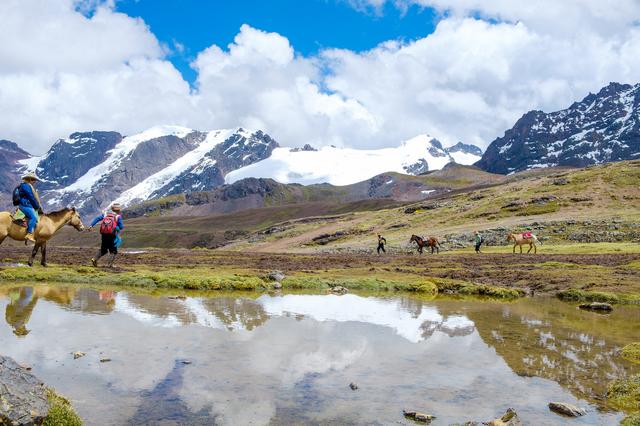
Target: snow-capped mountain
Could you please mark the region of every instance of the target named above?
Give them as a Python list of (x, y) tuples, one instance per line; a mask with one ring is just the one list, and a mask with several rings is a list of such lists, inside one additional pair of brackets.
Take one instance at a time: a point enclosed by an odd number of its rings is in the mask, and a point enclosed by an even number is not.
[(32, 157), (7, 141), (0, 149), (10, 149), (15, 155), (0, 164), (12, 173), (3, 180), (11, 184), (3, 190), (6, 197), (22, 172), (35, 171), (42, 179), (39, 189), (48, 210), (70, 205), (78, 207), (83, 214), (92, 214), (104, 210), (114, 201), (127, 206), (176, 194), (210, 191), (228, 182), (236, 182), (240, 179), (270, 177), (281, 183), (328, 183), (346, 185), (364, 181), (382, 173), (395, 172), (417, 175), (428, 171), (440, 169), (449, 163), (471, 164), (480, 158), (481, 151), (477, 147), (460, 143), (450, 148), (445, 148), (435, 139), (422, 135), (405, 142), (398, 147), (375, 150), (361, 150), (327, 147), (317, 150), (308, 145), (301, 148), (279, 148), (277, 142), (261, 131), (250, 131), (241, 128), (203, 132), (177, 126), (158, 126), (134, 135), (124, 136), (117, 132), (104, 131), (78, 132), (56, 142), (43, 157)]
[(74, 133), (69, 138), (58, 140), (44, 156), (23, 158), (18, 163), (17, 171), (35, 170), (42, 178), (41, 195), (49, 209), (75, 204), (83, 213), (94, 213), (104, 209), (115, 200), (126, 205), (178, 193), (211, 189), (224, 183), (224, 176), (231, 171), (268, 157), (278, 143), (260, 131), (238, 129), (203, 132), (176, 126), (158, 126), (138, 134), (125, 137), (116, 132), (96, 132)]
[(486, 171), (505, 174), (529, 169), (556, 166), (574, 166), (579, 167), (613, 161), (636, 159), (640, 158), (640, 84), (632, 85), (611, 83), (596, 94), (590, 94), (582, 100), (561, 111), (546, 113), (539, 111), (531, 111), (520, 118), (512, 129), (506, 131), (504, 136), (493, 141), (487, 149), (482, 158), (476, 165)]
[(441, 169), (451, 161), (468, 166), (479, 160), (482, 152), (478, 147), (459, 143), (450, 149), (444, 148), (438, 140), (425, 135), (421, 135), (402, 143), (399, 147), (374, 150), (364, 150), (330, 147), (324, 147), (318, 150), (310, 149), (276, 148), (270, 157), (229, 173), (226, 178), (226, 183), (233, 183), (249, 177), (270, 178), (282, 183), (297, 183), (306, 185), (321, 183), (329, 183), (335, 185), (347, 185), (363, 181), (385, 172), (394, 172), (417, 175), (428, 171)]

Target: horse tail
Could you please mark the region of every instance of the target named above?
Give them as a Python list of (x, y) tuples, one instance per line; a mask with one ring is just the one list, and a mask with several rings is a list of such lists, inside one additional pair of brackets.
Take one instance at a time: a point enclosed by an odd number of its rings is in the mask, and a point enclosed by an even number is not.
[(542, 245), (542, 242), (538, 239), (536, 235), (532, 235), (534, 242), (538, 244)]

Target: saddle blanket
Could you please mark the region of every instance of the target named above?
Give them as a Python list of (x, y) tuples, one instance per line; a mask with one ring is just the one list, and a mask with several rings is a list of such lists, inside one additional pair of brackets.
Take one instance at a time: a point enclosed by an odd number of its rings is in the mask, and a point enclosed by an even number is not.
[[(27, 225), (27, 221), (25, 216), (23, 212), (19, 209), (17, 209), (15, 213), (13, 215), (13, 222), (21, 226), (26, 227)], [(39, 220), (39, 215), (36, 211), (36, 221), (38, 224)]]
[(532, 238), (533, 235), (532, 232), (525, 232), (521, 234), (522, 237), (526, 239), (528, 239)]

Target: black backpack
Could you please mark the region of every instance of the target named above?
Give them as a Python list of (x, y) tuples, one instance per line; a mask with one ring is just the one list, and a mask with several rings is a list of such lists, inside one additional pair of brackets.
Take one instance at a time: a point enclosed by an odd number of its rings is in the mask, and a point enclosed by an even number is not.
[(21, 201), (21, 193), (20, 186), (18, 186), (13, 190), (12, 197), (13, 201), (13, 205), (16, 206), (20, 205)]

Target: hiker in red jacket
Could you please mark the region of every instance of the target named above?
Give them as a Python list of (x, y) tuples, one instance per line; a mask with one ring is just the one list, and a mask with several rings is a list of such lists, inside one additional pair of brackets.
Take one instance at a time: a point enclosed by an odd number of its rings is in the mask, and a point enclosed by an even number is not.
[(94, 219), (91, 225), (88, 229), (92, 230), (97, 223), (101, 222), (100, 228), (101, 238), (101, 247), (94, 258), (91, 259), (93, 266), (97, 268), (99, 259), (109, 252), (111, 255), (108, 262), (108, 267), (112, 267), (118, 252), (118, 233), (124, 229), (121, 213), (121, 205), (115, 202), (111, 207), (111, 212), (99, 216)]

